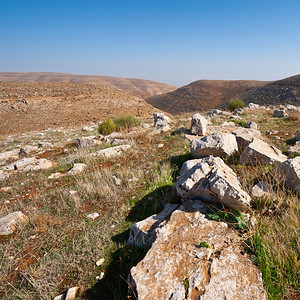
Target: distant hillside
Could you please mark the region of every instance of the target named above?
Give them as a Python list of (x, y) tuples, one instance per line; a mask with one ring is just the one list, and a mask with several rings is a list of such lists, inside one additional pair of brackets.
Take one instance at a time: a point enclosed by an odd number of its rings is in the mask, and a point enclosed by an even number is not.
[(276, 105), (281, 104), (287, 104), (300, 105), (300, 74), (295, 76), (289, 77), (281, 80), (270, 83), (258, 88), (249, 90), (239, 96), (246, 104), (251, 102), (256, 103), (261, 105), (268, 104)]
[(157, 94), (169, 92), (177, 88), (166, 84), (153, 81), (139, 79), (123, 78), (104, 76), (80, 75), (69, 74), (63, 73), (41, 72), (0, 72), (0, 81), (9, 82), (51, 82), (74, 83), (96, 84), (97, 85), (106, 86), (123, 90), (129, 92), (135, 96), (142, 98), (146, 98)]
[(238, 80), (234, 81), (216, 80), (199, 80), (182, 87), (174, 91), (159, 95), (157, 95), (147, 98), (146, 101), (153, 106), (174, 115), (186, 112), (203, 111), (207, 111), (227, 102), (236, 96), (266, 84), (266, 82), (260, 81), (252, 81)]

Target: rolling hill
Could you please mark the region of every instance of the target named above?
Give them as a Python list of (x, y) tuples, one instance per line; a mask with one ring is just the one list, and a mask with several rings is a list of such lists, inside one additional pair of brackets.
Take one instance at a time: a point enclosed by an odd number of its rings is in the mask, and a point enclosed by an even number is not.
[(144, 99), (157, 94), (169, 92), (177, 88), (176, 87), (162, 83), (157, 82), (148, 80), (127, 78), (122, 78), (106, 76), (78, 75), (63, 73), (41, 72), (0, 72), (0, 81), (7, 82), (48, 82), (75, 83), (94, 84), (102, 86), (107, 86), (113, 88), (117, 88), (128, 92), (136, 96)]
[(262, 86), (267, 83), (262, 81), (238, 80), (233, 81), (221, 80), (199, 80), (177, 89), (177, 90), (162, 94), (149, 97), (145, 101), (153, 106), (169, 113), (176, 115), (184, 112), (207, 111), (225, 103), (237, 96), (246, 92)]

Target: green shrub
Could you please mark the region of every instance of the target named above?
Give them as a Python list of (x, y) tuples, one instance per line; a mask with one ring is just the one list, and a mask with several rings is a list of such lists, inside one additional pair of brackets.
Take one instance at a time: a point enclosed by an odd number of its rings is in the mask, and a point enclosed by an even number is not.
[(133, 127), (137, 126), (141, 124), (141, 121), (137, 118), (133, 116), (122, 116), (114, 119), (114, 121), (116, 125), (116, 130), (119, 131), (124, 130), (128, 130), (132, 128)]
[(232, 98), (229, 102), (229, 108), (232, 112), (233, 111), (238, 108), (243, 108), (245, 105), (245, 103), (241, 100), (237, 98), (233, 99)]
[(116, 125), (114, 121), (110, 118), (108, 118), (104, 120), (102, 124), (99, 124), (98, 129), (98, 133), (106, 135), (112, 133), (114, 131), (116, 131)]

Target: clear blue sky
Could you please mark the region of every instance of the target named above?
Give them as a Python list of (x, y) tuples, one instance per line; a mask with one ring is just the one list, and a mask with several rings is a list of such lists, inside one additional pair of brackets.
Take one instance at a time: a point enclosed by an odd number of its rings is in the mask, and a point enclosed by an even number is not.
[(28, 72), (32, 71), (103, 75), (149, 79), (177, 85), (182, 85), (198, 79), (242, 79), (275, 80), (300, 73), (300, 1), (296, 0), (258, 0), (225, 0), (221, 1), (197, 0), (104, 0), (100, 1), (54, 0), (0, 0), (0, 71), (13, 71)]

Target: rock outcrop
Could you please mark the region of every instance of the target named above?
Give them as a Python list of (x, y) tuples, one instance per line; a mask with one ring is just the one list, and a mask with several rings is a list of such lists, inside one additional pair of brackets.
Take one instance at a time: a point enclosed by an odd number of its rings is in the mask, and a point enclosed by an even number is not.
[(267, 298), (263, 286), (261, 273), (246, 255), (241, 255), (240, 240), (236, 232), (228, 227), (226, 223), (209, 220), (205, 217), (206, 208), (201, 201), (189, 201), (185, 202), (176, 210), (172, 214), (169, 220), (159, 231), (155, 241), (143, 260), (130, 270), (129, 281), (130, 289), (134, 291), (139, 300), (158, 299), (199, 299), (203, 300), (214, 299), (237, 299), (249, 300), (255, 299), (263, 300)]
[(261, 140), (256, 138), (254, 138), (252, 142), (248, 145), (242, 154), (241, 154), (239, 162), (244, 165), (259, 164), (265, 165), (270, 164), (279, 164), (286, 160), (287, 158), (280, 150), (273, 146), (268, 145), (268, 144)]
[(171, 122), (170, 118), (163, 113), (155, 113), (153, 114), (154, 120), (154, 126), (158, 132), (159, 131), (162, 132), (170, 130), (170, 126)]
[(9, 235), (15, 232), (19, 226), (20, 226), (24, 225), (28, 223), (28, 217), (20, 211), (15, 211), (17, 212), (13, 212), (1, 218), (0, 219), (0, 236), (4, 236)]
[(182, 197), (183, 200), (188, 199), (200, 199), (204, 201), (210, 202), (223, 203), (225, 206), (243, 211), (249, 210), (251, 198), (246, 192), (242, 190), (238, 179), (236, 175), (230, 167), (225, 164), (221, 158), (210, 156), (202, 159), (191, 160), (183, 164), (180, 174), (181, 174), (177, 180), (174, 186), (178, 195)]
[(206, 134), (207, 126), (208, 122), (207, 121), (203, 116), (198, 113), (196, 114), (194, 114), (192, 118), (190, 132), (195, 135), (202, 135), (202, 136)]
[(237, 143), (236, 138), (233, 134), (227, 133), (217, 133), (210, 135), (206, 136), (200, 139), (196, 139), (192, 140), (190, 147), (192, 154), (194, 158), (199, 158), (206, 157), (210, 155), (223, 157), (227, 157), (233, 154), (238, 151), (238, 147)]
[(73, 167), (67, 172), (67, 175), (77, 175), (83, 172), (87, 169), (87, 165), (83, 163), (75, 163)]
[(251, 192), (252, 196), (259, 198), (266, 197), (270, 197), (273, 192), (272, 186), (269, 183), (265, 181), (259, 181), (257, 184), (252, 187)]
[(113, 147), (110, 148), (102, 149), (90, 154), (89, 155), (93, 157), (110, 157), (117, 156), (122, 154), (126, 151), (130, 149), (132, 147), (129, 145), (122, 145)]
[(246, 128), (240, 127), (238, 128), (232, 132), (236, 137), (237, 142), (239, 151), (240, 152), (244, 151), (245, 148), (252, 142), (254, 138), (256, 138), (260, 139), (261, 137), (261, 132), (258, 130), (250, 128)]
[(279, 179), (285, 183), (285, 185), (294, 190), (300, 193), (300, 158), (299, 156), (292, 159), (287, 160), (281, 164), (276, 168), (274, 173)]

